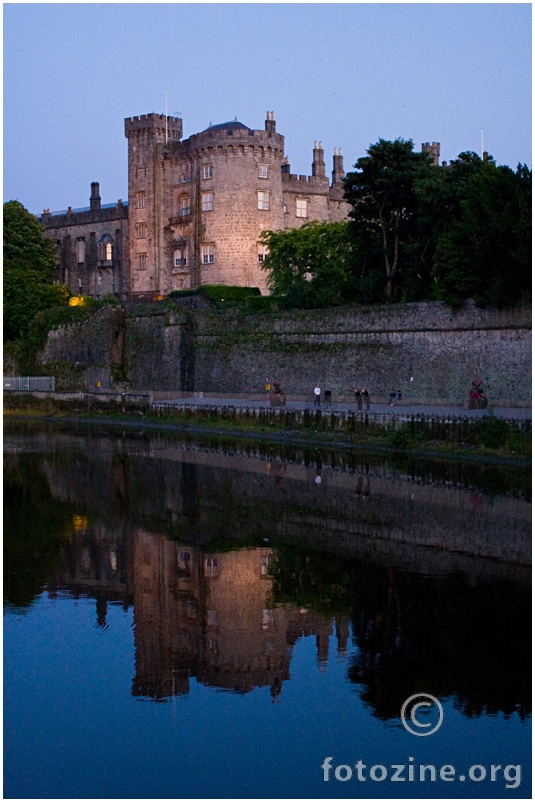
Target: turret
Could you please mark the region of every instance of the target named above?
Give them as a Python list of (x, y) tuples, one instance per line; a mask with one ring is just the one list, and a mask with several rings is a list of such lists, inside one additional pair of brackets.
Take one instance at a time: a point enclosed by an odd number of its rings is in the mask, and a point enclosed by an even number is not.
[(343, 157), (341, 148), (334, 148), (333, 164), (332, 179), (332, 184), (338, 184), (343, 182), (345, 176), (343, 164)]
[(421, 149), (423, 153), (424, 152), (428, 153), (431, 157), (435, 165), (438, 166), (440, 162), (440, 143), (436, 142), (428, 143), (422, 143)]
[(179, 117), (173, 117), (153, 113), (125, 119), (125, 135), (128, 139), (135, 137), (146, 138), (152, 142), (164, 144), (179, 141), (182, 136), (182, 119)]
[(282, 173), (286, 174), (290, 174), (291, 170), (289, 160), (287, 156), (285, 156), (283, 160), (281, 165), (281, 169)]
[(320, 140), (320, 142), (314, 142), (313, 156), (312, 171), (312, 176), (325, 177), (325, 168), (324, 155), (323, 144)]

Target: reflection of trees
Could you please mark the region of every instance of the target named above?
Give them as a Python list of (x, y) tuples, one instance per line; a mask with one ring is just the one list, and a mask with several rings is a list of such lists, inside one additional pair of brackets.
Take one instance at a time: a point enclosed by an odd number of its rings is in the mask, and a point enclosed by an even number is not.
[(362, 698), (380, 719), (398, 718), (402, 702), (415, 692), (423, 691), (444, 697), (452, 696), (465, 715), (476, 716), (483, 712), (527, 715), (531, 702), (530, 661), (530, 601), (527, 589), (511, 582), (474, 582), (460, 574), (436, 578), (398, 571), (360, 561), (329, 555), (328, 561), (323, 554), (299, 549), (279, 548), (274, 573), (274, 597), (276, 602), (292, 602), (336, 616), (343, 613), (351, 617), (354, 640), (359, 649), (349, 668), (350, 681), (360, 684)]
[(50, 578), (62, 568), (61, 544), (65, 534), (69, 534), (73, 511), (71, 506), (54, 498), (47, 479), (42, 469), (41, 461), (33, 453), (4, 457), (4, 601), (26, 608), (39, 595)]
[(406, 573), (377, 571), (384, 576), (374, 585), (368, 584), (359, 595), (358, 607), (353, 616), (353, 633), (360, 650), (349, 671), (350, 680), (363, 685), (362, 696), (381, 719), (398, 717), (401, 705), (408, 696), (420, 690), (444, 697), (453, 696), (458, 707), (468, 716), (501, 712), (507, 715), (517, 711), (523, 716), (530, 710), (530, 628), (528, 594), (511, 583), (471, 584), (465, 576), (457, 575), (434, 579)]

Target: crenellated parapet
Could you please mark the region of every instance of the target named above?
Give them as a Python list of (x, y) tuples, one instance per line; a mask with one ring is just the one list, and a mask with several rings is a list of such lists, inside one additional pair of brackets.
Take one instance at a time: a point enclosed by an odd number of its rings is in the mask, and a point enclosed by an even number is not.
[(151, 114), (136, 116), (125, 119), (125, 136), (128, 138), (153, 138), (160, 142), (173, 141), (178, 141), (182, 138), (183, 125), (182, 118), (151, 113)]

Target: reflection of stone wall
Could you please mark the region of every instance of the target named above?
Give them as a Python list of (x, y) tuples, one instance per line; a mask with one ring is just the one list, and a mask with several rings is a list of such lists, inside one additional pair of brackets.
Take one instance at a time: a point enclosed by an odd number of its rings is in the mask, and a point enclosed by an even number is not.
[(380, 466), (358, 465), (354, 474), (322, 466), (322, 484), (316, 484), (317, 467), (284, 463), (284, 472), (276, 477), (265, 460), (185, 449), (165, 438), (130, 443), (131, 454), (113, 454), (114, 440), (91, 437), (80, 460), (75, 471), (51, 461), (45, 467), (54, 493), (65, 500), (76, 500), (95, 507), (104, 520), (123, 517), (159, 521), (160, 531), (169, 526), (182, 539), (207, 547), (217, 537), (227, 543), (240, 542), (240, 537), (276, 537), (355, 554), (360, 552), (380, 560), (398, 560), (416, 570), (435, 573), (441, 565), (473, 572), (475, 559), (483, 560), (478, 569), (495, 574), (499, 563), (530, 565), (531, 553), (531, 506), (521, 499), (501, 496), (490, 498), (477, 491), (412, 481), (393, 477)]

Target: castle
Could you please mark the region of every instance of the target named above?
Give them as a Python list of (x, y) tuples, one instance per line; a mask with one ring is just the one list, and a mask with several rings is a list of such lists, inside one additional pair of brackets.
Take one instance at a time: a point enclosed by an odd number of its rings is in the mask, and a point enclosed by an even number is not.
[[(344, 169), (341, 149), (335, 148), (331, 180), (327, 176), (322, 142), (314, 142), (311, 176), (292, 174), (284, 149), (284, 137), (277, 132), (273, 112), (267, 112), (264, 130), (251, 129), (237, 120), (210, 126), (205, 130), (182, 141), (183, 119), (154, 113), (125, 119), (125, 135), (128, 141), (128, 202), (102, 205), (97, 181), (91, 184), (90, 207), (53, 213), (45, 209), (41, 218), (47, 236), (56, 240), (61, 258), (56, 280), (67, 285), (72, 293), (102, 297), (108, 294), (124, 299), (163, 296), (174, 290), (196, 288), (204, 284), (223, 284), (258, 287), (266, 294), (266, 273), (261, 268), (267, 252), (260, 240), (262, 231), (297, 228), (309, 221), (333, 222), (346, 219), (350, 208), (344, 198)], [(434, 142), (422, 146), (438, 165), (439, 145)]]

